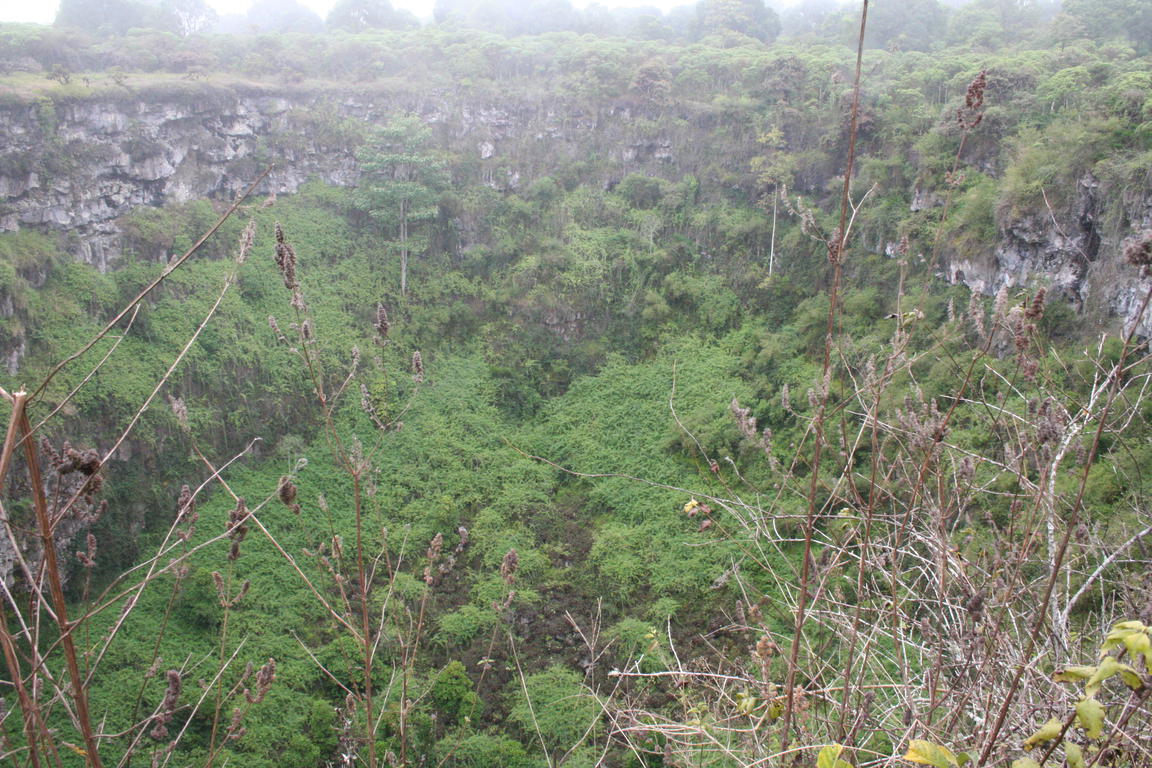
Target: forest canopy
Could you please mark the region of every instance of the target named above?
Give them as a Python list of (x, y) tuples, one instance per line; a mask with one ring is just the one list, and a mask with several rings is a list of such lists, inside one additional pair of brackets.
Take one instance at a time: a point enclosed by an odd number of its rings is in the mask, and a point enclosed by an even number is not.
[(0, 755), (28, 767), (55, 753), (60, 763), (488, 768), (753, 768), (787, 763), (826, 768), (1148, 765), (1151, 612), (1148, 599), (1152, 443), (1147, 309), (1152, 258), (1152, 3), (1129, 0), (874, 0), (861, 37), (861, 3), (710, 0), (670, 11), (575, 6), (566, 0), (440, 0), (426, 20), (379, 0), (338, 0), (324, 19), (297, 0), (259, 0), (245, 16), (217, 17), (203, 0), (64, 0), (53, 26), (0, 25), (0, 361), (0, 394), (11, 417), (1, 495)]

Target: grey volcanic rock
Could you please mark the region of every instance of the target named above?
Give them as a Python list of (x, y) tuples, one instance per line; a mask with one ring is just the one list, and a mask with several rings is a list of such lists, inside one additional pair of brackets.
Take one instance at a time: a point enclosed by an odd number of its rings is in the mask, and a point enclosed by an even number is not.
[(28, 227), (69, 233), (73, 256), (104, 270), (121, 255), (120, 218), (135, 208), (210, 198), (229, 202), (271, 163), (275, 167), (257, 193), (292, 193), (311, 178), (336, 186), (354, 185), (359, 175), (352, 146), (333, 145), (335, 133), (317, 128), (347, 120), (381, 125), (400, 112), (415, 112), (464, 155), (479, 156), (481, 180), (498, 189), (513, 189), (548, 172), (557, 160), (583, 158), (592, 144), (616, 159), (621, 167), (613, 181), (646, 166), (663, 166), (666, 174), (675, 156), (674, 142), (667, 138), (637, 142), (632, 134), (632, 110), (623, 109), (588, 115), (577, 108), (567, 111), (522, 104), (505, 106), (479, 104), (443, 96), (371, 97), (360, 94), (295, 95), (245, 94), (206, 85), (184, 84), (184, 93), (96, 96), (86, 100), (0, 106), (0, 132), (7, 140), (0, 152), (0, 232)]
[(231, 199), (268, 163), (279, 160), (262, 191), (292, 192), (312, 176), (334, 184), (349, 184), (357, 177), (351, 153), (317, 147), (304, 137), (302, 151), (290, 163), (272, 153), (256, 160), (265, 140), (292, 129), (289, 101), (276, 96), (234, 96), (223, 98), (174, 101), (130, 100), (96, 100), (71, 102), (46, 109), (44, 103), (0, 109), (0, 131), (9, 138), (0, 159), (0, 231), (12, 231), (24, 226), (74, 232), (74, 256), (103, 269), (120, 254), (120, 232), (117, 219), (134, 208), (206, 198)]
[[(998, 220), (999, 237), (990, 255), (963, 258), (952, 256), (947, 267), (947, 278), (989, 296), (1003, 287), (1047, 287), (1052, 294), (1065, 297), (1077, 309), (1107, 324), (1107, 318), (1117, 318), (1126, 330), (1135, 319), (1150, 283), (1140, 278), (1138, 271), (1123, 261), (1123, 239), (1133, 232), (1152, 227), (1152, 190), (1126, 196), (1105, 188), (1089, 173), (1078, 179), (1069, 203), (1055, 211), (1042, 204), (1039, 209), (1000, 213)], [(1152, 317), (1143, 316), (1136, 333), (1146, 337), (1152, 336)]]
[[(252, 86), (233, 88), (177, 81), (140, 91), (106, 92), (79, 99), (0, 104), (0, 227), (0, 233), (29, 228), (69, 235), (61, 240), (75, 258), (105, 271), (124, 256), (123, 217), (135, 209), (206, 199), (229, 203), (271, 164), (272, 172), (255, 191), (257, 196), (294, 193), (310, 179), (336, 186), (355, 186), (359, 177), (350, 125), (384, 124), (397, 114), (415, 113), (433, 128), (441, 143), (475, 162), (477, 180), (499, 190), (515, 190), (555, 170), (557, 162), (582, 160), (593, 150), (614, 161), (606, 177), (589, 180), (607, 187), (633, 171), (678, 177), (676, 150), (690, 139), (690, 131), (637, 141), (632, 109), (587, 110), (578, 106), (550, 107), (529, 101), (506, 104), (482, 103), (462, 95), (295, 92), (290, 96)], [(0, 352), (9, 371), (18, 370), (25, 346), (23, 337), (7, 340)], [(480, 235), (477, 222), (462, 222), (457, 247), (465, 251)], [(563, 319), (555, 325), (566, 329), (581, 320)], [(144, 258), (164, 260), (172, 254), (149, 253)]]
[[(558, 161), (582, 159), (593, 151), (614, 161), (605, 178), (587, 180), (608, 189), (632, 171), (673, 178), (695, 169), (676, 165), (699, 134), (691, 126), (668, 135), (638, 136), (634, 126), (639, 108), (622, 106), (594, 111), (527, 101), (508, 104), (477, 103), (464, 96), (439, 93), (396, 95), (247, 92), (186, 82), (156, 91), (107, 95), (56, 103), (46, 100), (0, 106), (0, 130), (6, 141), (0, 152), (0, 233), (25, 227), (70, 233), (67, 241), (75, 257), (105, 270), (122, 255), (121, 217), (136, 208), (203, 199), (230, 201), (271, 163), (275, 167), (257, 193), (293, 193), (310, 178), (341, 186), (355, 185), (359, 174), (352, 147), (341, 144), (341, 130), (328, 130), (345, 120), (379, 125), (400, 112), (418, 113), (459, 156), (473, 158), (480, 181), (501, 190), (518, 189), (553, 171)], [(1144, 287), (1136, 272), (1122, 263), (1121, 242), (1131, 231), (1152, 227), (1152, 191), (1111, 190), (1085, 174), (1057, 212), (1038, 204), (1025, 211), (997, 213), (998, 241), (979, 254), (945, 254), (944, 277), (990, 295), (1002, 286), (1043, 285), (1093, 316), (1133, 319)], [(941, 192), (918, 187), (910, 192), (910, 208), (915, 211), (943, 205)], [(1152, 336), (1152, 320), (1145, 320), (1139, 332)], [(747, 158), (733, 157), (732, 166), (747, 167)], [(690, 126), (695, 115), (685, 111), (683, 125)]]

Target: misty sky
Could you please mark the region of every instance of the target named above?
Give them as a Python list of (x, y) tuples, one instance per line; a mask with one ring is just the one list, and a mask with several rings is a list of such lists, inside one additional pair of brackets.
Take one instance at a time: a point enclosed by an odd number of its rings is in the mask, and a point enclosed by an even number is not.
[[(58, 0), (0, 0), (0, 22), (11, 22), (16, 21), (46, 23), (51, 23), (55, 16)], [(640, 6), (659, 7), (666, 11), (674, 7), (690, 3), (692, 0), (598, 0), (599, 4), (611, 7)], [(393, 7), (409, 10), (421, 18), (430, 18), (435, 0), (392, 0)], [(233, 13), (245, 13), (253, 0), (207, 0), (220, 14)], [(323, 18), (338, 0), (300, 0), (303, 4), (313, 9)], [(572, 0), (575, 7), (582, 8), (591, 4), (591, 0)]]

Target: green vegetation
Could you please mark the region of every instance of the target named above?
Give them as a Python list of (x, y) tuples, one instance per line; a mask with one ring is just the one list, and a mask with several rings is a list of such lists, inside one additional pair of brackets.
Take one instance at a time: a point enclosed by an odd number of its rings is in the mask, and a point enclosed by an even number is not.
[[(34, 397), (29, 413), (42, 435), (53, 512), (95, 493), (70, 446), (108, 451), (138, 413), (140, 421), (99, 471), (107, 512), (60, 516), (62, 569), (91, 708), (101, 736), (82, 733), (54, 629), (30, 639), (22, 626), (54, 626), (29, 572), (10, 562), (5, 622), (26, 676), (36, 647), (51, 674), (42, 727), (7, 714), (0, 743), (18, 763), (55, 744), (62, 765), (82, 764), (85, 739), (100, 738), (103, 764), (171, 758), (179, 765), (320, 766), (353, 759), (376, 766), (741, 766), (770, 764), (791, 746), (837, 745), (812, 756), (819, 768), (842, 768), (893, 755), (940, 768), (1019, 757), (1018, 732), (1073, 711), (1049, 683), (1054, 664), (1092, 653), (1096, 627), (1145, 611), (1149, 439), (1146, 344), (1097, 334), (1114, 320), (1082, 317), (1058, 296), (1057, 275), (986, 298), (953, 281), (952, 266), (986, 263), (1015, 226), (1069, 222), (1134, 285), (1141, 261), (1124, 266), (1118, 252), (1148, 191), (1152, 87), (1138, 7), (1069, 1), (1059, 16), (1045, 3), (879, 4), (869, 32), (851, 203), (859, 206), (837, 270), (837, 209), (850, 133), (853, 14), (812, 1), (778, 14), (749, 0), (706, 0), (689, 16), (572, 11), (562, 3), (439, 3), (438, 22), (420, 28), (385, 2), (346, 0), (332, 9), (326, 34), (283, 1), (258, 10), (276, 35), (196, 37), (197, 3), (121, 3), (99, 36), (71, 27), (91, 5), (65, 2), (57, 28), (0, 27), (2, 69), (30, 58), (44, 70), (0, 76), (0, 98), (33, 109), (44, 151), (0, 156), (0, 175), (64, 177), (60, 112), (79, 101), (229, 103), (240, 94), (291, 94), (299, 104), (261, 144), (258, 160), (325, 150), (355, 159), (363, 175), (355, 189), (309, 183), (297, 194), (247, 201), (211, 240)], [(79, 349), (218, 219), (225, 205), (200, 201), (133, 211), (119, 221), (123, 251), (107, 273), (67, 258), (68, 236), (27, 230), (0, 234), (0, 350), (22, 350), (0, 384), (15, 393)], [(1100, 677), (1068, 763), (1121, 717), (1127, 692)], [(16, 458), (3, 508), (21, 536), (39, 519), (24, 458)], [(366, 128), (341, 102), (344, 95), (396, 100), (386, 119)], [(1136, 681), (1147, 680), (1147, 629), (1131, 623), (1109, 650), (1128, 642)], [(493, 112), (485, 151), (468, 119)]]

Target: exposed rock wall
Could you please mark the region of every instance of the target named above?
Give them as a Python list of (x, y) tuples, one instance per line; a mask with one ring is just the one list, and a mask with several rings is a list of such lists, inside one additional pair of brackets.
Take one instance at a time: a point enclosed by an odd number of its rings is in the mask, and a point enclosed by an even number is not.
[(270, 162), (276, 167), (259, 192), (292, 193), (307, 180), (317, 178), (334, 185), (354, 185), (358, 173), (352, 149), (317, 130), (317, 120), (382, 123), (400, 111), (419, 113), (455, 150), (477, 162), (482, 180), (497, 188), (513, 188), (545, 172), (558, 158), (577, 158), (595, 148), (618, 161), (621, 175), (646, 165), (670, 165), (674, 158), (671, 139), (634, 139), (629, 126), (631, 112), (627, 108), (589, 115), (574, 108), (566, 111), (530, 104), (487, 106), (446, 98), (371, 98), (360, 95), (295, 95), (245, 94), (205, 87), (204, 93), (173, 97), (99, 98), (55, 104), (44, 100), (21, 106), (0, 106), (0, 132), (7, 140), (0, 154), (0, 232), (32, 227), (72, 233), (74, 256), (103, 270), (121, 254), (118, 218), (139, 206), (153, 206), (207, 198), (231, 200)]
[(0, 165), (0, 232), (29, 226), (73, 232), (75, 256), (104, 270), (119, 254), (119, 227), (116, 220), (134, 208), (205, 198), (231, 198), (249, 183), (258, 165), (279, 160), (265, 188), (289, 193), (313, 175), (335, 184), (349, 184), (355, 177), (355, 166), (349, 152), (304, 151), (298, 158), (283, 150), (274, 155), (267, 150), (267, 139), (290, 129), (291, 102), (276, 96), (219, 96), (213, 98), (164, 101), (92, 100), (51, 105), (42, 101), (23, 107), (0, 109), (0, 130), (8, 139)]
[[(70, 233), (69, 245), (75, 257), (104, 270), (121, 255), (120, 217), (135, 208), (207, 198), (230, 200), (270, 163), (276, 166), (259, 192), (291, 193), (312, 177), (339, 186), (355, 184), (358, 173), (352, 148), (339, 142), (339, 131), (324, 131), (324, 121), (350, 120), (381, 124), (400, 111), (420, 114), (456, 152), (472, 163), (479, 179), (495, 188), (515, 188), (553, 171), (559, 159), (579, 160), (592, 154), (609, 158), (612, 177), (593, 180), (608, 185), (634, 171), (675, 177), (694, 170), (691, 157), (699, 159), (698, 134), (686, 112), (682, 131), (653, 137), (636, 130), (634, 105), (592, 112), (570, 105), (532, 102), (485, 104), (447, 95), (283, 94), (190, 84), (180, 92), (109, 95), (56, 103), (43, 99), (20, 105), (0, 105), (0, 132), (6, 139), (0, 154), (0, 232), (29, 227)], [(998, 214), (998, 242), (981, 256), (955, 256), (945, 266), (946, 278), (991, 295), (1004, 286), (1044, 284), (1067, 297), (1076, 307), (1102, 319), (1117, 315), (1130, 323), (1146, 288), (1133, 270), (1120, 263), (1121, 241), (1131, 232), (1152, 227), (1152, 191), (1119, 193), (1086, 174), (1058, 212), (1038, 205), (1021, 212)], [(942, 204), (940, 194), (913, 189), (909, 204), (913, 211)], [(731, 167), (747, 168), (748, 157), (731, 157)], [(1139, 332), (1152, 337), (1152, 320), (1145, 318)]]
[(1139, 276), (1138, 270), (1122, 261), (1123, 240), (1133, 233), (1152, 228), (1152, 190), (1113, 190), (1088, 173), (1076, 180), (1076, 188), (1067, 195), (1068, 202), (1056, 210), (1043, 203), (1028, 210), (1002, 211), (998, 216), (999, 237), (989, 256), (950, 259), (948, 279), (966, 284), (974, 290), (990, 295), (1004, 287), (1043, 286), (1070, 301), (1077, 310), (1088, 315), (1102, 326), (1112, 325), (1118, 317), (1126, 330), (1138, 320), (1137, 334), (1152, 338), (1152, 318), (1147, 314), (1138, 319), (1137, 312), (1151, 284)]

